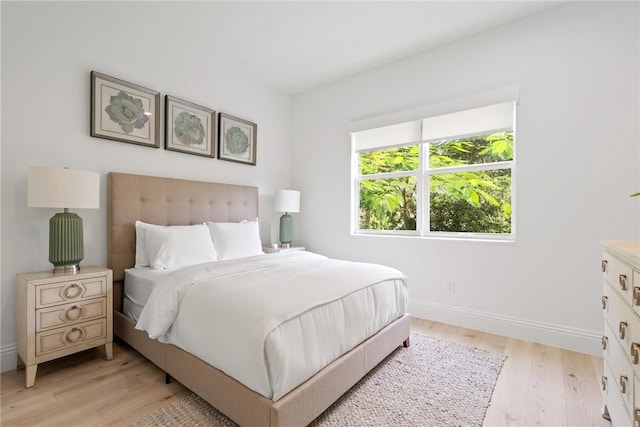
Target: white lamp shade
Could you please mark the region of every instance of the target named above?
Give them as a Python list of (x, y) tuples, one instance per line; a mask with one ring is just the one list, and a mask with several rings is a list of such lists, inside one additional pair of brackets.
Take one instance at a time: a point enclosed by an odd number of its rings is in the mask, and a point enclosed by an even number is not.
[(278, 190), (275, 194), (274, 207), (274, 211), (279, 212), (296, 213), (300, 212), (300, 192), (293, 190)]
[(100, 194), (100, 173), (94, 172), (57, 168), (40, 167), (30, 167), (28, 174), (28, 207), (60, 208), (73, 208), (98, 209)]

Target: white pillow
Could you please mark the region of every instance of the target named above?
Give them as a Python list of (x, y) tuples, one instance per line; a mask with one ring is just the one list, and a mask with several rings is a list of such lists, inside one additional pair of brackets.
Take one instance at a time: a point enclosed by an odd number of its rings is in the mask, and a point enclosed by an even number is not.
[(145, 234), (147, 229), (154, 228), (161, 228), (161, 226), (145, 223), (138, 220), (135, 222), (136, 240), (135, 268), (149, 267), (149, 258)]
[(154, 269), (163, 269), (183, 267), (217, 260), (217, 255), (207, 226), (202, 224), (187, 226), (161, 226), (141, 227), (144, 231), (144, 236), (148, 253), (150, 267)]
[(239, 223), (221, 222), (207, 222), (219, 260), (226, 260), (246, 257), (263, 254), (259, 231), (258, 221), (245, 221)]

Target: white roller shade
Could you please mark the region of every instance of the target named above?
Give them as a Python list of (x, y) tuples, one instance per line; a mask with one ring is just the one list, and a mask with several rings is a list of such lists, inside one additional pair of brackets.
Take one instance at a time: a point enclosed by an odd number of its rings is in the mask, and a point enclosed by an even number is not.
[(364, 151), (386, 146), (390, 146), (405, 145), (410, 143), (419, 142), (421, 139), (421, 125), (420, 120), (413, 121), (356, 132), (352, 134), (352, 140), (355, 151)]
[(427, 141), (435, 141), (445, 139), (451, 139), (474, 135), (479, 135), (501, 130), (512, 129), (514, 120), (514, 102), (507, 102), (499, 104), (448, 114), (422, 119), (422, 140)]
[(358, 151), (374, 150), (379, 148), (406, 145), (421, 141), (481, 134), (490, 131), (514, 128), (514, 111), (519, 99), (519, 87), (514, 85), (451, 99), (415, 108), (360, 120), (350, 123), (349, 128), (353, 150)]

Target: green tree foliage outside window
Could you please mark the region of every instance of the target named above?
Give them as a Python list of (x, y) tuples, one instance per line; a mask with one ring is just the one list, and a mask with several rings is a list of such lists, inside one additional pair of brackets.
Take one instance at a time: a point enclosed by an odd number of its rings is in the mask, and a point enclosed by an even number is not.
[[(415, 176), (400, 176), (400, 177), (365, 180), (360, 181), (360, 229), (385, 230), (416, 230), (416, 196), (417, 180)], [(411, 171), (417, 170), (419, 165), (419, 145), (405, 147), (393, 148), (364, 153), (360, 154), (359, 171), (361, 175)]]
[[(509, 131), (458, 139), (441, 141), (422, 145), (428, 152), (429, 230), (435, 232), (511, 233), (511, 169), (499, 163), (513, 160), (513, 132)], [(416, 230), (417, 202), (417, 175), (420, 159), (420, 144), (361, 153), (359, 158), (360, 194), (359, 228), (363, 230)], [(393, 177), (378, 177), (374, 179), (366, 179), (366, 175), (392, 173)], [(444, 167), (468, 167), (450, 173)], [(491, 163), (496, 163), (496, 168), (491, 168)], [(484, 165), (475, 169), (474, 165)]]

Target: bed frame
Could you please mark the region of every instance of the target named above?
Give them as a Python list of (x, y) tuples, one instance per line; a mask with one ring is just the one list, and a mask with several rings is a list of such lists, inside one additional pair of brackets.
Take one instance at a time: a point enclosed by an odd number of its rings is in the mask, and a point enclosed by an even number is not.
[(108, 266), (113, 270), (114, 288), (114, 333), (167, 373), (241, 426), (303, 426), (309, 424), (383, 359), (401, 345), (409, 347), (410, 321), (407, 313), (333, 362), (279, 400), (273, 401), (253, 391), (209, 364), (175, 346), (150, 339), (145, 332), (135, 330), (135, 322), (122, 313), (124, 270), (135, 265), (135, 220), (164, 225), (186, 225), (214, 221), (238, 222), (244, 220), (255, 220), (258, 216), (258, 191), (256, 187), (127, 174), (108, 173)]

